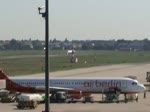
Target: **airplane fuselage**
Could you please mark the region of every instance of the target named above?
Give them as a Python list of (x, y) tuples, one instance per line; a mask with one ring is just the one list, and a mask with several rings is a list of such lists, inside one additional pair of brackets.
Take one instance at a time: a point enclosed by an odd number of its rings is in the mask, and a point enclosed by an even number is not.
[[(95, 78), (91, 77), (87, 78), (69, 78), (64, 77), (60, 78), (51, 78), (49, 81), (49, 87), (54, 87), (69, 88), (75, 90), (79, 90), (85, 93), (102, 93), (106, 88), (115, 87), (119, 88), (121, 91), (121, 93), (136, 93), (141, 92), (145, 90), (145, 87), (136, 80), (134, 80), (127, 78)], [(39, 87), (45, 87), (45, 79), (43, 78), (12, 78), (11, 80), (17, 84), (24, 86)]]

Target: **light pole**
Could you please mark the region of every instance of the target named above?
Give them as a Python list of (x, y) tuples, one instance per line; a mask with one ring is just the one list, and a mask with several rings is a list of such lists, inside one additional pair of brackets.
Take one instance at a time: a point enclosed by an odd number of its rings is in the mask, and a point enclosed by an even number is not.
[(49, 112), (50, 111), (49, 102), (50, 102), (49, 99), (49, 92), (50, 94), (49, 89), (49, 0), (45, 0), (45, 12), (43, 13), (40, 12), (43, 7), (39, 7), (38, 10), (39, 10), (39, 14), (42, 14), (42, 17), (46, 18), (45, 19), (45, 89), (46, 87), (45, 92), (45, 112)]

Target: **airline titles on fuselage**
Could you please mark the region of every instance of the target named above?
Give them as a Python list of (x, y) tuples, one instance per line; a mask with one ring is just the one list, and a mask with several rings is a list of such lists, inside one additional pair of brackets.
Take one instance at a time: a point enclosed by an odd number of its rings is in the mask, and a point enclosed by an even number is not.
[(83, 84), (84, 87), (89, 88), (98, 87), (96, 88), (100, 87), (98, 88), (103, 87), (120, 87), (124, 85), (125, 87), (125, 83), (122, 81), (113, 80), (107, 81), (102, 81), (94, 80), (96, 81), (90, 80), (92, 81), (85, 81)]

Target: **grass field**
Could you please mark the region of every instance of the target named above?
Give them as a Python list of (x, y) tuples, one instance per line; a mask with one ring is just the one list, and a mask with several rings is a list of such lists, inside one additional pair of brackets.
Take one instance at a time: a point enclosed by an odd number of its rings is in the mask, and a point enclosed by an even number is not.
[[(90, 50), (86, 51), (76, 51), (76, 55), (78, 58), (78, 63), (70, 63), (70, 61), (71, 55), (66, 55), (66, 51), (62, 51), (58, 50), (59, 51), (50, 51), (50, 72), (53, 71), (65, 70), (70, 69), (80, 68), (87, 67), (104, 65), (109, 64), (128, 63), (141, 63), (150, 62), (150, 52), (144, 52), (140, 51), (138, 52), (118, 51), (94, 51)], [(44, 72), (44, 65), (45, 67), (44, 60), (45, 62), (44, 55), (44, 51), (36, 51), (32, 50), (30, 51), (0, 51), (0, 68), (7, 74), (11, 76), (12, 75), (21, 75), (32, 74), (37, 73)]]

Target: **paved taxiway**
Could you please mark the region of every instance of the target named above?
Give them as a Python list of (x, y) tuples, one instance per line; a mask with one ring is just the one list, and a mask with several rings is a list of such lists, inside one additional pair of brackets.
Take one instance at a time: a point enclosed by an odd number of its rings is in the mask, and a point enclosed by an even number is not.
[[(146, 78), (146, 72), (149, 71), (150, 71), (150, 64), (146, 63), (142, 63), (144, 64), (122, 64), (103, 66), (89, 68), (79, 69), (74, 70), (62, 71), (54, 72), (50, 73), (50, 77), (61, 77), (59, 76), (66, 77), (118, 77), (127, 76), (129, 75), (136, 76), (141, 83), (146, 83), (145, 76)], [(150, 93), (147, 93), (147, 95), (146, 99), (143, 99), (143, 94), (139, 94), (139, 101), (138, 103), (134, 102), (124, 103), (118, 103), (120, 104), (114, 103), (105, 104), (99, 103), (92, 103), (94, 104), (88, 103), (84, 104), (80, 103), (72, 104), (50, 104), (50, 105), (52, 112), (149, 112), (150, 110)], [(45, 107), (44, 104), (40, 104), (36, 109), (32, 110), (18, 110), (15, 105), (17, 105), (15, 103), (5, 104), (0, 103), (0, 112), (42, 112), (42, 109), (43, 111)], [(39, 77), (44, 76), (44, 73), (40, 74), (29, 75), (28, 77)], [(95, 97), (98, 98), (98, 96)]]

